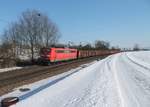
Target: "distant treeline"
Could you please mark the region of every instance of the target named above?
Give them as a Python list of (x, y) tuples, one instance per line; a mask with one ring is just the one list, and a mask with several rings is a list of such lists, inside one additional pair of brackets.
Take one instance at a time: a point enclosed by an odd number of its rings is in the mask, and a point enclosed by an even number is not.
[(111, 46), (110, 47), (110, 43), (105, 41), (99, 40), (94, 41), (96, 42), (90, 43), (87, 42), (85, 43), (83, 45), (81, 41), (80, 43), (76, 45), (72, 42), (70, 42), (67, 44), (59, 44), (59, 43), (54, 45), (53, 47), (64, 47), (75, 48), (79, 50), (120, 50), (120, 48), (116, 46), (117, 47)]

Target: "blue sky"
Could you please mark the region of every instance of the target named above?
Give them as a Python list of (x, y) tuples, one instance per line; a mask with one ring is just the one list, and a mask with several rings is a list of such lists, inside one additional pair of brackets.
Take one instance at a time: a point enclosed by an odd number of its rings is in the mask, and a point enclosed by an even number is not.
[(11, 22), (17, 20), (21, 13), (27, 9), (36, 9), (48, 15), (58, 26), (62, 35), (59, 42), (65, 42), (72, 41), (76, 43), (83, 42), (93, 42), (96, 40), (104, 40), (109, 42), (113, 45), (117, 45), (121, 47), (132, 47), (136, 43), (140, 44), (143, 47), (150, 47), (150, 0), (2, 0), (0, 2), (0, 33), (2, 33), (3, 29), (7, 27), (8, 23), (6, 22)]

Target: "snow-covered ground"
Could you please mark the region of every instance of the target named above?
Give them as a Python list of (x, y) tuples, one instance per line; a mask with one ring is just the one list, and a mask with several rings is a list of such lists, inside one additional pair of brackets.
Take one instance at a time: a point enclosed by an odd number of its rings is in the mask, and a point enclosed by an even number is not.
[(13, 70), (22, 69), (22, 67), (9, 67), (11, 68), (6, 68), (0, 69), (0, 73), (3, 72), (12, 71)]
[[(65, 78), (74, 73), (80, 71), (78, 70), (84, 69), (84, 68), (93, 64), (97, 62), (98, 61), (93, 61), (93, 62), (85, 64), (83, 64), (78, 67), (74, 69), (72, 69), (69, 71), (55, 76), (45, 79), (42, 80), (31, 84), (26, 85), (13, 89), (14, 91), (5, 95), (1, 96), (0, 97), (0, 101), (4, 98), (6, 98), (12, 96), (19, 97), (20, 100), (23, 100), (44, 89), (47, 87), (48, 87)], [(25, 89), (23, 88), (27, 88), (31, 89), (25, 92), (21, 92), (20, 89)], [(13, 70), (12, 68), (11, 70)], [(1, 104), (0, 106), (1, 107)]]
[(131, 52), (121, 53), (107, 57), (104, 60), (98, 61), (85, 68), (79, 68), (67, 74), (60, 76), (54, 79), (47, 80), (46, 86), (35, 91), (29, 92), (24, 98), (20, 97), (21, 101), (11, 107), (150, 107), (150, 56), (149, 58), (150, 52), (146, 52)]

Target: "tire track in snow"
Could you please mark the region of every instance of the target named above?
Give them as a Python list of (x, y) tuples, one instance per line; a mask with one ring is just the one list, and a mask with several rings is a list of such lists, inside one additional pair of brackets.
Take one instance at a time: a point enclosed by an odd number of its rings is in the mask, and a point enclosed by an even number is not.
[(121, 55), (122, 54), (120, 54), (114, 55), (114, 59), (113, 57), (111, 64), (112, 62), (111, 67), (112, 65), (111, 70), (113, 71), (115, 80), (116, 81), (116, 85), (118, 92), (121, 102), (121, 107), (126, 107), (127, 106), (124, 99), (123, 94), (121, 87), (121, 84), (119, 79), (118, 76), (117, 72), (118, 72), (116, 68), (116, 64), (117, 60)]
[[(134, 83), (133, 79), (134, 81), (134, 76), (132, 76), (133, 74), (134, 69), (133, 69), (134, 67), (129, 65), (132, 63), (134, 63), (130, 61), (125, 54), (127, 53), (123, 53), (120, 55), (120, 59), (118, 61), (119, 63), (117, 64), (123, 64), (122, 68), (121, 66), (122, 72), (121, 70), (119, 71), (120, 75), (118, 77), (120, 78), (122, 89), (123, 96), (124, 98), (124, 102), (125, 100), (124, 104), (126, 104), (125, 107), (134, 107), (132, 106), (137, 107), (141, 107), (141, 103), (140, 105), (139, 100), (137, 97), (134, 92), (137, 90), (134, 90), (135, 81)], [(119, 68), (118, 66), (117, 70)], [(123, 70), (124, 69), (126, 70)]]

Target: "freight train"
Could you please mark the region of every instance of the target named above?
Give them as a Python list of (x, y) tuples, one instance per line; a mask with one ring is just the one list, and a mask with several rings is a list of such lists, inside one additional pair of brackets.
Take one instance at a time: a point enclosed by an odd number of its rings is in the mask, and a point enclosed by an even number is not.
[(40, 61), (45, 64), (49, 64), (54, 63), (65, 61), (72, 60), (76, 59), (89, 57), (100, 56), (105, 56), (117, 53), (120, 51), (118, 50), (80, 50), (68, 48), (42, 48), (40, 51)]

